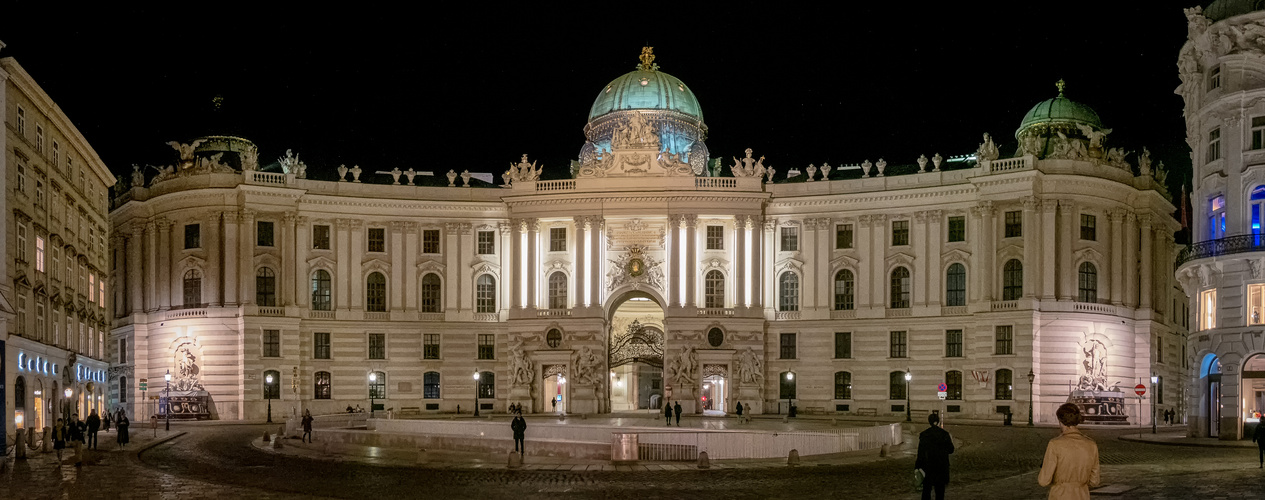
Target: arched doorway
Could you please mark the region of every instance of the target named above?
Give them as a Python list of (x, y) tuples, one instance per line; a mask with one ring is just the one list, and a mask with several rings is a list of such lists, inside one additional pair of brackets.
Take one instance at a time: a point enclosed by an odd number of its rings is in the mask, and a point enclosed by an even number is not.
[(544, 404), (543, 411), (564, 414), (567, 412), (567, 404), (569, 400), (566, 389), (565, 365), (556, 364), (542, 367)]
[(1198, 411), (1201, 417), (1206, 416), (1206, 421), (1203, 429), (1208, 437), (1220, 437), (1220, 423), (1221, 413), (1220, 409), (1221, 389), (1221, 364), (1219, 358), (1212, 354), (1206, 354), (1203, 359), (1200, 368), (1200, 382), (1207, 396), (1201, 403), (1201, 407)]
[(728, 403), (727, 399), (729, 386), (727, 378), (724, 373), (704, 374), (702, 381), (702, 389), (700, 401), (704, 415), (722, 415), (726, 413), (728, 407)]
[(668, 396), (665, 392), (664, 379), (664, 312), (655, 298), (643, 292), (628, 292), (623, 301), (616, 304), (611, 315), (608, 360), (610, 368), (608, 390), (610, 411), (615, 412), (659, 409)]
[(1265, 411), (1265, 354), (1256, 354), (1248, 358), (1243, 367), (1242, 374), (1241, 390), (1243, 405), (1241, 417), (1244, 424), (1244, 436), (1251, 436), (1262, 419), (1262, 415)]

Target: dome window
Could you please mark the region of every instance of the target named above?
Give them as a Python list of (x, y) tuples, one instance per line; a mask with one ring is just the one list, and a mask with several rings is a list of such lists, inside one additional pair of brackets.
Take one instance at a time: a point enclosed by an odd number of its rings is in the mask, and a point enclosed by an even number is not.
[(640, 85), (643, 86), (647, 86), (648, 84), (648, 78), (641, 78), (640, 81)]
[(608, 86), (605, 92), (608, 93), (612, 90), (612, 86)]
[(678, 87), (680, 91), (684, 91), (685, 89), (684, 85), (682, 83), (678, 82)]

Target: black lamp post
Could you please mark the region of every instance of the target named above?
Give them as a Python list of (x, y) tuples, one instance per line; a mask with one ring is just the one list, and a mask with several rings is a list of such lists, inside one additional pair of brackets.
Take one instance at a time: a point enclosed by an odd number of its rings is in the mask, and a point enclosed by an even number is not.
[(473, 378), (475, 382), (475, 403), (473, 416), (478, 418), (479, 414), (479, 387), (480, 373), (476, 370), (473, 375)]
[(907, 398), (906, 411), (907, 415), (906, 422), (912, 422), (911, 402), (910, 383), (912, 379), (912, 375), (909, 371), (905, 371), (904, 378), (906, 382), (906, 394)]
[(374, 418), (375, 406), (375, 394), (376, 372), (370, 372), (370, 373), (368, 378), (370, 382), (369, 393), (371, 405), (371, 418)]
[(167, 405), (165, 409), (165, 423), (166, 431), (170, 431), (170, 412), (171, 408), (170, 393), (170, 382), (171, 378), (170, 371), (169, 368), (164, 376), (166, 384), (166, 403)]
[(1152, 397), (1152, 402), (1151, 406), (1152, 412), (1152, 431), (1154, 435), (1157, 432), (1156, 413), (1156, 403), (1157, 395), (1156, 391), (1158, 390), (1157, 386), (1159, 378), (1154, 373), (1151, 377), (1152, 387), (1151, 385)]
[[(788, 390), (787, 393), (788, 402), (787, 413), (789, 417), (791, 415), (792, 401), (792, 392)], [(794, 375), (793, 372), (786, 372), (786, 380), (791, 383), (794, 379)]]
[(70, 401), (73, 394), (73, 388), (67, 387), (64, 391), (64, 395), (66, 399), (63, 408), (64, 419), (68, 422), (70, 417)]
[(271, 388), (274, 380), (272, 375), (268, 374), (266, 377), (265, 398), (267, 399), (268, 406), (267, 407), (267, 419), (266, 423), (273, 423), (271, 417), (271, 406), (272, 392)]
[(1028, 426), (1031, 427), (1034, 425), (1033, 416), (1034, 394), (1034, 386), (1035, 374), (1031, 369), (1027, 375), (1030, 385), (1030, 400), (1028, 416)]

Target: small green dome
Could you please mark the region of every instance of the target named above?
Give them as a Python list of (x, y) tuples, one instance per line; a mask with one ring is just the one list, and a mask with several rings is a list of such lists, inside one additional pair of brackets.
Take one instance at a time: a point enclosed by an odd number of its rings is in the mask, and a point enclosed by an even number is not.
[(1037, 103), (1024, 117), (1015, 134), (1017, 139), (1025, 130), (1038, 125), (1061, 125), (1073, 127), (1077, 124), (1084, 124), (1092, 126), (1097, 129), (1103, 128), (1098, 113), (1088, 106), (1065, 98), (1062, 91), (1062, 80), (1059, 84), (1060, 91), (1058, 96)]
[(690, 89), (675, 77), (657, 70), (656, 65), (650, 68), (641, 67), (617, 78), (601, 90), (590, 111), (589, 120), (620, 110), (671, 110), (695, 117), (702, 121), (702, 113), (697, 99)]
[(1216, 22), (1252, 12), (1265, 9), (1265, 0), (1214, 0), (1207, 8), (1203, 9), (1203, 15), (1212, 21)]

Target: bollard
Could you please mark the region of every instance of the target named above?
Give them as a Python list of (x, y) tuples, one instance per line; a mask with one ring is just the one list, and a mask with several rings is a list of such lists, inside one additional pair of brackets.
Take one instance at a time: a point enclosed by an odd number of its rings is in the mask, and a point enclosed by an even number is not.
[(417, 448), (417, 454), (416, 463), (420, 465), (426, 463), (425, 449), (421, 448)]
[(708, 455), (706, 451), (701, 451), (699, 455), (697, 467), (700, 469), (710, 469), (710, 464)]
[(522, 467), (522, 456), (517, 452), (509, 452), (507, 468), (512, 469), (517, 469)]
[(271, 444), (273, 449), (278, 449), (282, 448), (282, 440), (285, 436), (278, 434), (273, 436), (272, 442)]
[(799, 454), (797, 449), (792, 449), (789, 454), (788, 459), (788, 463), (787, 461), (788, 466), (796, 466), (800, 464), (800, 459)]
[(880, 449), (880, 457), (887, 457), (889, 453), (889, 445), (887, 444), (883, 444)]
[(263, 435), (263, 441), (264, 441), (266, 445), (271, 439), (270, 435), (266, 430)]
[(27, 429), (27, 433), (26, 446), (28, 450), (35, 450), (35, 434), (34, 429)]
[(44, 454), (52, 451), (52, 436), (51, 427), (44, 427), (42, 437), (43, 444), (41, 450)]
[(789, 416), (783, 416), (782, 421), (782, 423), (788, 423), (789, 421)]
[(280, 436), (284, 436), (286, 431), (286, 426), (282, 425), (277, 428), (279, 429), (277, 435)]
[(26, 429), (16, 429), (16, 437), (14, 447), (15, 459), (26, 459)]

